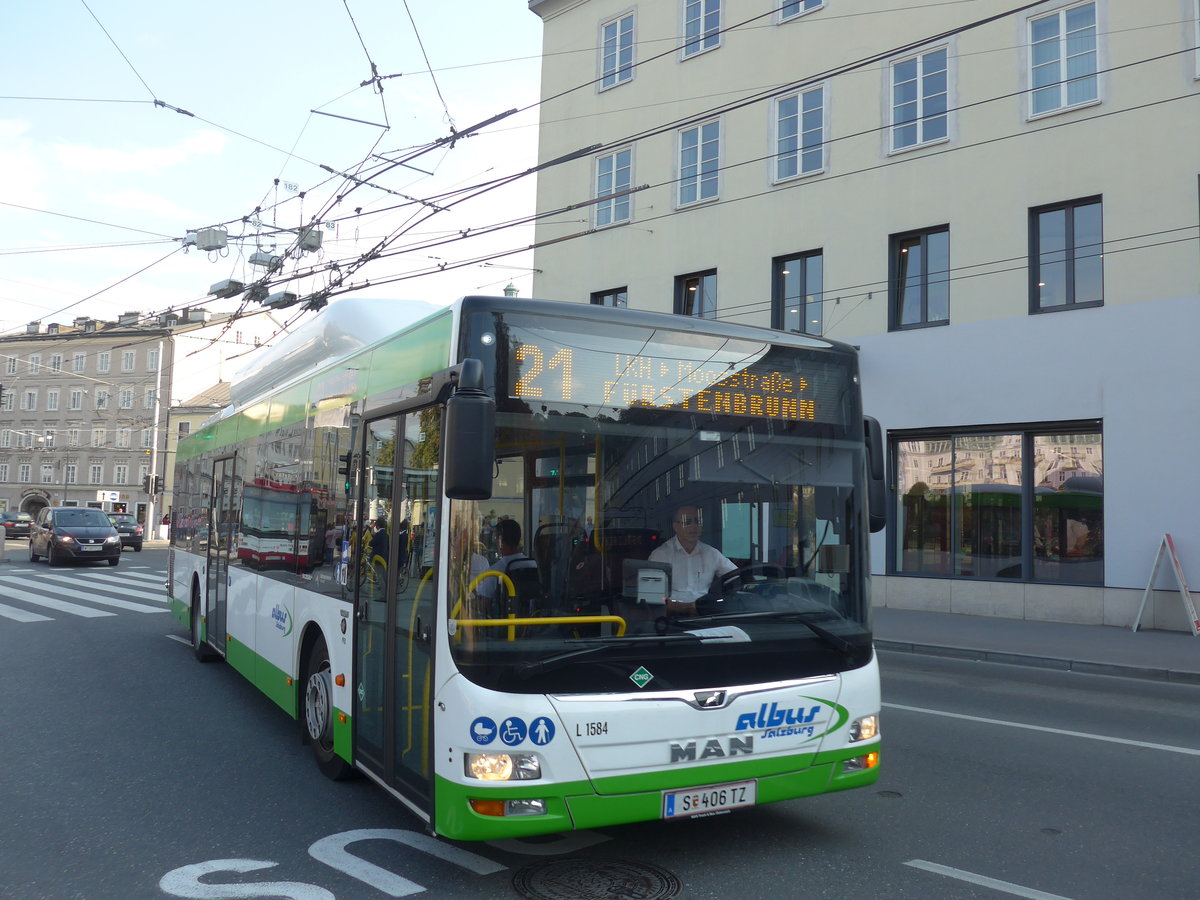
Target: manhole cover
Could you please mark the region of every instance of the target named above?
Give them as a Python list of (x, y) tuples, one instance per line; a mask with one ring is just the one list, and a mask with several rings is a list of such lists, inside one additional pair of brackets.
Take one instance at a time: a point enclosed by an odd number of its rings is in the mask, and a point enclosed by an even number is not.
[(677, 876), (663, 868), (643, 862), (606, 858), (543, 860), (518, 870), (513, 877), (513, 887), (523, 897), (533, 900), (655, 900), (677, 897), (682, 885)]

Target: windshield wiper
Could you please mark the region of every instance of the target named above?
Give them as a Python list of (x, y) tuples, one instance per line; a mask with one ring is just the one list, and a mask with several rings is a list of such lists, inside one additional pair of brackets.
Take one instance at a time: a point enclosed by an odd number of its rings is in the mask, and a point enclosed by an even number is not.
[[(829, 646), (846, 655), (852, 655), (856, 649), (855, 645), (839, 635), (810, 620), (814, 613), (795, 610), (775, 610), (771, 611), (720, 613), (702, 616), (686, 620), (687, 627), (699, 622), (738, 621), (758, 619), (788, 619), (798, 621), (808, 628)], [(677, 624), (684, 625), (684, 619)]]
[(633, 635), (625, 637), (605, 637), (576, 639), (566, 642), (573, 644), (589, 644), (582, 648), (568, 651), (539, 660), (517, 663), (513, 668), (516, 675), (522, 679), (527, 679), (535, 675), (558, 668), (575, 659), (619, 646), (627, 646), (635, 643), (648, 642), (659, 642), (700, 641), (700, 636), (689, 634), (674, 634), (672, 635)]

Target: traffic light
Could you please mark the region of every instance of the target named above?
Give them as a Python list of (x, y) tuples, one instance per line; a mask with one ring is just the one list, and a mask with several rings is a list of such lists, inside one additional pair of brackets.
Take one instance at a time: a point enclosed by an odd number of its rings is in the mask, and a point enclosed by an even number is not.
[(147, 493), (152, 493), (153, 483), (153, 476), (148, 474), (143, 477), (142, 490)]
[(162, 480), (162, 476), (158, 475), (154, 475), (152, 479), (152, 493), (156, 495), (162, 493), (163, 487)]
[(339, 462), (338, 473), (343, 476), (345, 494), (350, 495), (352, 479), (352, 464), (353, 456), (352, 452), (348, 452), (339, 456)]

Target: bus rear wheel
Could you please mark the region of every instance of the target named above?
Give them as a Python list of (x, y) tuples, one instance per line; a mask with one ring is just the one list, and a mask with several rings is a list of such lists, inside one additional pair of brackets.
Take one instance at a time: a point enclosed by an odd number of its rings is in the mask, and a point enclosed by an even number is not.
[(319, 637), (309, 652), (304, 669), (304, 679), (301, 698), (301, 719), (305, 739), (312, 747), (318, 767), (323, 774), (334, 780), (341, 780), (351, 776), (353, 768), (334, 752), (333, 726), (332, 677), (328, 650), (323, 639)]

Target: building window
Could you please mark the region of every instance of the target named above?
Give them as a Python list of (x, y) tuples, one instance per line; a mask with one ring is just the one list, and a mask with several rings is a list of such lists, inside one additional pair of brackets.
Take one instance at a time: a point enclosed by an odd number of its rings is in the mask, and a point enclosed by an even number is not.
[(92, 464), (89, 468), (89, 483), (93, 485), (97, 485), (102, 483), (103, 466), (99, 464)]
[(627, 308), (628, 290), (627, 286), (610, 290), (592, 293), (590, 299), (591, 305), (597, 305), (621, 308)]
[(153, 372), (157, 371), (159, 364), (159, 349), (152, 349), (147, 352), (147, 372)]
[(81, 410), (83, 394), (82, 390), (71, 390), (69, 398), (69, 410)]
[(144, 409), (153, 409), (155, 405), (157, 393), (155, 389), (151, 388), (146, 388), (144, 396)]
[(21, 399), (21, 410), (30, 411), (37, 411), (37, 391), (23, 391)]
[(114, 483), (117, 485), (124, 485), (128, 484), (128, 466), (125, 464), (116, 464), (114, 467)]
[(183, 437), (191, 433), (191, 422), (185, 420), (178, 423), (177, 433), (179, 437)]
[(131, 428), (127, 427), (120, 427), (116, 433), (116, 447), (122, 449), (127, 449), (131, 447)]
[(1085, 306), (1097, 306), (1103, 304), (1103, 251), (1102, 206), (1099, 198), (1091, 198), (1062, 204), (1032, 209), (1030, 213), (1030, 312), (1039, 312)]
[(41, 484), (53, 484), (54, 480), (54, 464), (41, 464)]
[(122, 389), (119, 393), (119, 404), (121, 409), (133, 409), (133, 389)]
[(41, 370), (41, 355), (30, 355), (28, 362), (28, 373), (32, 375), (40, 374)]
[(108, 373), (110, 369), (110, 352), (105, 351), (97, 354), (97, 372), (102, 374), (104, 373)]
[(684, 30), (685, 42), (683, 48), (683, 57), (688, 58), (718, 46), (720, 42), (721, 14), (721, 0), (684, 0)]
[(773, 284), (772, 327), (781, 330), (821, 336), (823, 329), (823, 252), (818, 250), (805, 253), (776, 258), (773, 262)]
[(59, 406), (60, 394), (59, 390), (52, 389), (48, 390), (47, 399), (47, 411), (59, 411)]
[(121, 372), (133, 372), (135, 368), (135, 351), (126, 351), (122, 353), (122, 361)]
[(55, 354), (51, 356), (50, 365), (51, 374), (59, 374), (62, 370), (63, 356), (60, 354)]
[(824, 86), (777, 99), (775, 122), (776, 135), (774, 180), (779, 181), (800, 175), (820, 172), (825, 169), (824, 154), (825, 111)]
[(30, 464), (20, 464), (18, 468), (18, 481), (21, 483), (30, 483), (31, 479), (31, 468)]
[(18, 361), (16, 357), (10, 356), (6, 359), (5, 371), (7, 375), (15, 375), (17, 372), (17, 367)]
[(141, 430), (141, 449), (152, 449), (154, 445), (153, 441), (154, 429), (147, 428)]
[(788, 21), (809, 12), (824, 7), (824, 0), (784, 0), (780, 8), (780, 21)]
[(0, 463), (0, 482), (7, 482), (9, 479), (9, 463)]
[(2, 402), (0, 402), (0, 409), (10, 412), (14, 410), (15, 399), (13, 391), (4, 391)]
[(1029, 116), (1036, 116), (1096, 101), (1099, 97), (1096, 7), (1094, 1), (1061, 9), (1049, 14), (1029, 19), (1030, 89)]
[(86, 366), (86, 355), (81, 353), (73, 354), (72, 361), (72, 368), (74, 373), (81, 373), (85, 372)]
[(42, 444), (45, 449), (52, 449), (55, 445), (55, 432), (51, 429), (45, 429), (42, 439)]
[(107, 410), (109, 401), (109, 392), (105, 391), (97, 391), (96, 396), (96, 410)]
[(993, 433), (947, 433), (900, 438), (894, 441), (897, 491), (892, 564), (896, 574), (1092, 584), (1103, 584), (1103, 485), (1102, 434), (1095, 423), (1049, 429), (1009, 429)]
[(76, 428), (70, 428), (68, 431), (68, 446), (72, 447), (76, 447), (80, 446), (80, 429)]
[(0, 430), (0, 448), (10, 448), (12, 445), (12, 436), (13, 432), (9, 429)]
[(105, 446), (106, 438), (106, 428), (93, 428), (91, 432), (91, 447), (96, 448), (101, 448)]
[(715, 269), (701, 272), (675, 277), (675, 314), (705, 318), (716, 318), (717, 304), (717, 273)]
[(720, 136), (720, 121), (715, 120), (679, 132), (679, 167), (680, 173), (679, 206), (717, 198), (718, 190)]
[(949, 226), (935, 228), (891, 236), (889, 273), (890, 317), (890, 330), (947, 324), (949, 319)]
[(609, 88), (633, 79), (634, 47), (634, 15), (631, 13), (603, 24), (601, 30), (600, 66), (601, 70), (601, 89)]
[(948, 136), (948, 49), (943, 47), (893, 62), (890, 67), (891, 87), (891, 150), (896, 151), (943, 140)]
[(596, 197), (598, 201), (595, 205), (595, 224), (597, 228), (630, 221), (630, 192), (631, 182), (632, 150), (627, 148), (617, 152), (596, 158)]
[(64, 484), (77, 484), (77, 466), (74, 464), (66, 464), (64, 467)]

